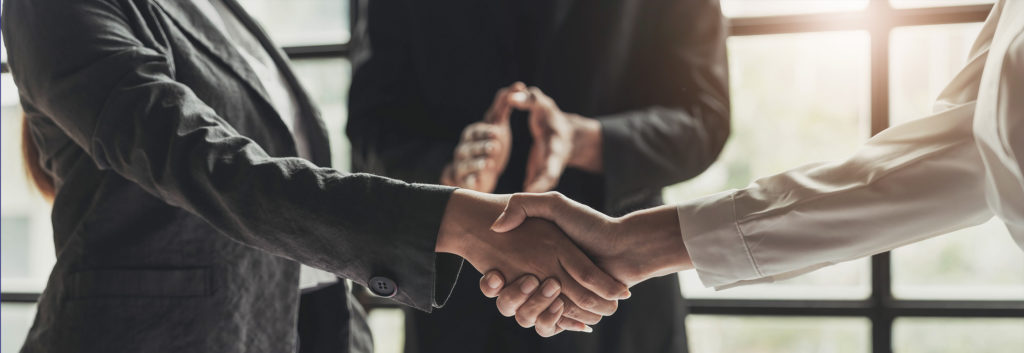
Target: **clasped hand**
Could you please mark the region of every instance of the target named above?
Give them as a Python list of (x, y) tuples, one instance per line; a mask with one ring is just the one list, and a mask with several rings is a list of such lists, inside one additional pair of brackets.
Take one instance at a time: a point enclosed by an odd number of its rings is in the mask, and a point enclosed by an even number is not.
[[(453, 193), (446, 208), (438, 234), (435, 251), (455, 254), (462, 257), (481, 273), (495, 271), (509, 278), (518, 278), (525, 275), (534, 276), (519, 282), (515, 290), (521, 294), (537, 292), (535, 302), (545, 305), (516, 305), (515, 310), (506, 310), (512, 306), (502, 305), (501, 312), (508, 316), (515, 315), (520, 325), (530, 327), (535, 325), (539, 334), (549, 336), (565, 330), (589, 331), (588, 325), (597, 323), (602, 317), (614, 313), (617, 308), (617, 300), (630, 297), (627, 286), (610, 276), (593, 262), (557, 227), (548, 221), (537, 219), (522, 220), (514, 229), (500, 233), (490, 230), (492, 224), (512, 198), (508, 195), (490, 195), (460, 188)], [(507, 294), (498, 302), (505, 303), (515, 297)], [(536, 278), (550, 279), (542, 284)]]
[[(612, 218), (555, 192), (542, 194), (516, 194), (511, 196), (504, 210), (491, 227), (492, 231), (503, 234), (518, 231), (538, 218), (552, 221), (572, 239), (573, 243), (589, 255), (589, 259), (620, 283), (632, 286), (644, 280), (692, 268), (679, 228), (678, 219), (674, 207), (666, 206), (636, 212), (620, 218)], [(486, 272), (480, 283), (480, 289), (488, 297), (495, 297), (499, 311), (508, 316), (514, 315), (519, 323), (526, 328), (535, 323), (538, 334), (556, 334), (565, 330), (579, 330), (571, 320), (554, 320), (551, 316), (558, 312), (561, 304), (536, 291), (537, 278), (546, 278), (545, 283), (556, 280), (536, 273), (521, 276), (496, 270)], [(511, 285), (505, 287), (505, 278), (519, 278)]]
[(440, 180), (442, 184), (470, 189), (483, 192), (493, 192), (509, 160), (512, 144), (512, 133), (509, 120), (513, 109), (527, 111), (529, 127), (533, 142), (529, 152), (523, 189), (527, 192), (545, 192), (555, 188), (564, 170), (569, 166), (592, 172), (598, 172), (602, 168), (601, 157), (600, 124), (595, 120), (562, 111), (553, 99), (536, 87), (528, 87), (519, 81), (498, 91), (483, 120), (469, 125), (463, 130), (460, 140), (454, 150), (452, 161), (443, 168)]

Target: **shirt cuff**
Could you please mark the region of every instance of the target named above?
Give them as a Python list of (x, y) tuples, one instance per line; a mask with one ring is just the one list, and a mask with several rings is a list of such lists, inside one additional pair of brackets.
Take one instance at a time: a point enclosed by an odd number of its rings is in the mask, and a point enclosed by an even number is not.
[(699, 278), (706, 287), (712, 287), (719, 290), (743, 284), (748, 284), (764, 277), (760, 272), (749, 250), (746, 240), (739, 227), (733, 197), (735, 191), (731, 190), (697, 199), (678, 205), (677, 209), (683, 240)]

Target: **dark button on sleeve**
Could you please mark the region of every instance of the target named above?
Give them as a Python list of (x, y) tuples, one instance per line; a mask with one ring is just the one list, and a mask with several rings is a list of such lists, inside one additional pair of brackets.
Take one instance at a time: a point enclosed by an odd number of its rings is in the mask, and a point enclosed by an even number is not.
[(397, 294), (398, 288), (397, 284), (392, 279), (384, 277), (377, 276), (371, 278), (367, 284), (372, 293), (378, 296), (389, 298), (394, 296)]

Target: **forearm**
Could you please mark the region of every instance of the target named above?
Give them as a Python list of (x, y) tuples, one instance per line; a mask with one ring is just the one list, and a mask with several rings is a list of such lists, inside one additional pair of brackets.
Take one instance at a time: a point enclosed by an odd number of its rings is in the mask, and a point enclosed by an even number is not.
[(703, 284), (721, 289), (737, 285), (785, 279), (832, 264), (887, 251), (899, 246), (983, 222), (991, 217), (984, 196), (984, 168), (972, 137), (971, 115), (975, 104), (966, 104), (928, 118), (893, 127), (873, 138), (852, 157), (842, 162), (813, 164), (759, 180), (744, 189), (721, 193), (681, 204), (678, 209), (684, 241)]
[(435, 252), (454, 254), (465, 258), (476, 252), (481, 245), (476, 235), (490, 232), (487, 221), (495, 219), (501, 212), (508, 199), (509, 195), (495, 195), (482, 193), (464, 189), (456, 189), (447, 203), (438, 233)]
[(621, 230), (616, 232), (627, 245), (622, 246), (628, 249), (626, 255), (633, 258), (638, 266), (637, 271), (644, 280), (651, 278), (691, 269), (692, 265), (680, 231), (680, 224), (675, 206), (662, 206), (634, 212), (622, 217), (615, 219), (616, 227)]

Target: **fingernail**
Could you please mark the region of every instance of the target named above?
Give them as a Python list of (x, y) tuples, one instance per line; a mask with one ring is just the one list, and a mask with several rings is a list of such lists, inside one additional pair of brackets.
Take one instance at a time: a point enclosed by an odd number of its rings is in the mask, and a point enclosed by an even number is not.
[(592, 333), (593, 331), (593, 329), (589, 326), (584, 324), (582, 332), (588, 333)]
[(542, 291), (543, 296), (549, 298), (555, 295), (555, 294), (560, 288), (560, 284), (556, 281), (552, 280), (547, 282)]
[(564, 304), (563, 300), (557, 299), (556, 300), (554, 304), (548, 309), (550, 313), (555, 314), (563, 308)]
[(631, 292), (627, 289), (623, 295), (621, 297), (620, 295), (621, 299), (629, 299), (631, 296)]
[(498, 289), (501, 285), (501, 280), (496, 275), (492, 274), (487, 274), (488, 277), (486, 281), (488, 286), (493, 289)]
[(520, 102), (525, 102), (528, 98), (529, 97), (527, 93), (523, 92), (516, 92), (512, 94), (510, 98), (515, 101)]
[(522, 283), (520, 288), (523, 293), (526, 294), (530, 294), (534, 292), (538, 286), (537, 279), (531, 277), (526, 280)]

